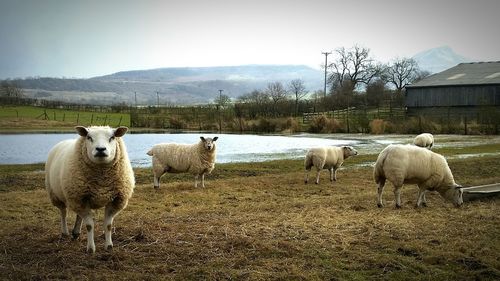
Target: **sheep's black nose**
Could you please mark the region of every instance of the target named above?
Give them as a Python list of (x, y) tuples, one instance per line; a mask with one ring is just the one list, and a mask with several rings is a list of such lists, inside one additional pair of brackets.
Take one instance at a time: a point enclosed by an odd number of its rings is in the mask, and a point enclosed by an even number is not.
[(96, 147), (97, 152), (103, 152), (107, 149), (105, 147)]

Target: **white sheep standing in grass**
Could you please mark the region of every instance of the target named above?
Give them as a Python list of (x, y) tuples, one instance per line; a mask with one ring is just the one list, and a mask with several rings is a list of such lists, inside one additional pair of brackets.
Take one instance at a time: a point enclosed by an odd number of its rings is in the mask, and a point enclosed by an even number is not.
[(432, 134), (428, 133), (423, 133), (418, 135), (417, 135), (414, 140), (413, 144), (417, 146), (426, 148), (431, 149), (434, 143), (434, 138)]
[(358, 153), (353, 147), (349, 146), (345, 146), (339, 147), (330, 146), (328, 147), (323, 147), (313, 148), (308, 151), (305, 157), (305, 161), (304, 163), (306, 172), (305, 179), (305, 183), (308, 183), (310, 169), (314, 166), (317, 171), (315, 184), (319, 184), (320, 171), (323, 169), (326, 169), (330, 171), (330, 181), (332, 182), (337, 180), (336, 176), (336, 172), (339, 167), (343, 164), (343, 161), (351, 156), (357, 155)]
[(417, 184), (419, 188), (417, 206), (427, 206), (425, 195), (426, 191), (438, 191), (442, 197), (451, 202), (456, 206), (460, 206), (463, 202), (461, 186), (456, 184), (451, 171), (445, 158), (441, 155), (424, 148), (410, 145), (389, 145), (380, 153), (375, 164), (373, 173), (375, 182), (378, 184), (378, 207), (383, 207), (382, 196), (386, 179), (393, 183), (397, 209), (401, 207), (400, 192), (403, 184)]
[(45, 184), (53, 205), (60, 209), (61, 215), (61, 227), (63, 235), (69, 235), (66, 220), (68, 208), (77, 214), (76, 221), (71, 235), (76, 239), (80, 235), (82, 222), (86, 223), (87, 235), (87, 252), (95, 252), (93, 210), (104, 207), (104, 221), (105, 243), (106, 249), (111, 250), (113, 246), (111, 235), (112, 226), (114, 217), (127, 206), (128, 202), (132, 195), (135, 183), (134, 175), (122, 137), (127, 131), (127, 127), (121, 127), (114, 129), (107, 126), (95, 126), (87, 128), (77, 125), (76, 130), (80, 136), (78, 139), (62, 141), (54, 146), (49, 153), (45, 168)]
[(182, 173), (186, 172), (195, 175), (195, 188), (197, 187), (199, 175), (201, 178), (201, 184), (203, 188), (205, 187), (204, 180), (205, 174), (210, 174), (215, 167), (216, 155), (216, 146), (215, 142), (219, 137), (209, 138), (200, 137), (200, 142), (193, 144), (161, 143), (155, 145), (146, 153), (150, 156), (152, 156), (154, 180), (154, 188), (159, 188), (161, 176), (165, 173)]

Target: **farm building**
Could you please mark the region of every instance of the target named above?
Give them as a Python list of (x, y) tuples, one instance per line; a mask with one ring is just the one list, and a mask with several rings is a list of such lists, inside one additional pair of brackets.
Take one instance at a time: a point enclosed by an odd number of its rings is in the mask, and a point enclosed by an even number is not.
[(446, 114), (454, 116), (477, 119), (479, 115), (483, 115), (489, 112), (497, 116), (500, 109), (500, 61), (491, 62), (462, 63), (445, 71), (432, 75), (416, 83), (406, 87), (406, 104), (408, 115), (427, 115)]

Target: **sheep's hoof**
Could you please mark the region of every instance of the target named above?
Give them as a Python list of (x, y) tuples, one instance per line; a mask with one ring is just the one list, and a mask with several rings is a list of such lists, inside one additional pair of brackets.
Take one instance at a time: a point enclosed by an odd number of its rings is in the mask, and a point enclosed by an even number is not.
[(112, 251), (113, 249), (113, 245), (108, 245), (106, 248), (107, 251)]
[(422, 208), (423, 207), (427, 207), (427, 203), (426, 202), (422, 202), (424, 203), (421, 203)]
[(377, 204), (378, 208), (383, 208), (383, 204), (379, 203)]
[(159, 186), (154, 186), (153, 185), (154, 189), (159, 189)]
[(89, 254), (95, 254), (95, 249), (89, 248), (88, 247), (86, 252)]
[(397, 209), (401, 209), (401, 205), (396, 204), (395, 208)]
[(80, 234), (81, 233), (72, 233), (72, 238), (73, 240), (77, 240), (79, 238)]
[(305, 179), (304, 184), (307, 184), (309, 182), (306, 180)]

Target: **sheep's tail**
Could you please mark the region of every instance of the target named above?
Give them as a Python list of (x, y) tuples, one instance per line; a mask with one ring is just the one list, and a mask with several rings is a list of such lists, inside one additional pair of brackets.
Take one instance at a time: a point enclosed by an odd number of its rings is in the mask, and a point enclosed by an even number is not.
[(147, 154), (147, 155), (152, 156), (153, 156), (153, 152), (152, 149), (148, 151)]
[(385, 177), (383, 170), (384, 163), (387, 157), (387, 152), (385, 148), (379, 155), (375, 164), (373, 172), (373, 177), (376, 183), (379, 184)]

